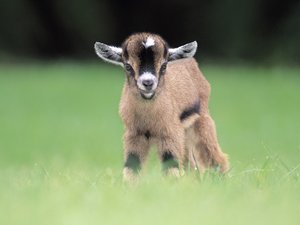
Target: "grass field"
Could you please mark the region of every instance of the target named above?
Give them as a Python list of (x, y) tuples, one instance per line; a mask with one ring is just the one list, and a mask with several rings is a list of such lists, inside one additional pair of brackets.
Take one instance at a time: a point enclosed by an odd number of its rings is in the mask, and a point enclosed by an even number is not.
[(298, 69), (219, 66), (208, 65), (202, 68), (212, 87), (210, 110), (217, 124), (219, 140), (224, 151), (229, 154), (232, 169), (225, 178), (211, 172), (200, 178), (190, 173), (178, 180), (164, 178), (160, 172), (160, 167), (154, 151), (138, 185), (128, 186), (122, 183), (121, 174), (122, 164), (122, 137), (123, 127), (118, 115), (118, 103), (124, 78), (121, 69), (100, 64), (57, 63), (36, 65), (0, 65), (0, 225), (36, 225), (126, 224), (135, 225), (146, 224), (164, 225), (168, 224), (239, 225), (283, 225), (300, 224), (300, 73)]

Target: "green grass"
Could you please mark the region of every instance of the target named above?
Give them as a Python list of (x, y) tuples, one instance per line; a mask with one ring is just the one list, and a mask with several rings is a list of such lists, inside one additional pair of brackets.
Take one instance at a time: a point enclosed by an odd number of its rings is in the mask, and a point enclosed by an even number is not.
[(147, 168), (138, 185), (128, 186), (122, 183), (121, 175), (122, 165), (122, 139), (123, 127), (118, 115), (118, 102), (124, 80), (121, 69), (100, 64), (59, 63), (38, 65), (0, 65), (0, 225), (46, 225), (61, 224), (65, 225), (98, 224), (156, 224), (201, 224), (205, 225), (218, 224), (264, 225), (299, 224), (300, 180), (300, 75), (299, 70), (286, 68), (266, 68), (222, 66), (206, 66), (202, 68), (212, 87), (210, 110), (217, 124), (219, 140), (224, 151), (229, 154), (232, 168), (227, 177), (221, 177), (211, 171), (200, 178), (191, 173), (178, 180), (162, 177), (155, 153), (151, 154)]

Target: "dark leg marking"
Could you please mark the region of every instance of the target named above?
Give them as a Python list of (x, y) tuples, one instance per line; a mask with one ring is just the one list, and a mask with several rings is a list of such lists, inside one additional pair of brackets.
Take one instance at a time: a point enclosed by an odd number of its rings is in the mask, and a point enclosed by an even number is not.
[(184, 110), (180, 115), (179, 117), (181, 122), (182, 121), (184, 120), (193, 114), (199, 114), (200, 112), (200, 100), (199, 100), (196, 102), (191, 106), (185, 109)]
[(129, 154), (125, 163), (124, 167), (126, 167), (133, 170), (134, 172), (138, 172), (141, 168), (141, 165), (139, 157), (135, 154), (133, 153), (129, 153)]
[(150, 132), (147, 130), (144, 135), (145, 135), (146, 139), (149, 140), (151, 136)]
[(163, 165), (161, 166), (163, 166), (163, 170), (166, 170), (170, 168), (179, 168), (179, 164), (178, 163), (175, 159), (172, 153), (168, 151), (167, 151), (163, 153), (162, 158)]

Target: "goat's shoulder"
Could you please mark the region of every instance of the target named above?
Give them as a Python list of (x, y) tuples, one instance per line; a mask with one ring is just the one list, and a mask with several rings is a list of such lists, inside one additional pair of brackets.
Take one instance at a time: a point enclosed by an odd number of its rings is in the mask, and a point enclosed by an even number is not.
[(196, 60), (193, 58), (184, 58), (182, 59), (181, 59), (173, 61), (170, 62), (169, 65), (171, 69), (190, 68), (196, 68), (194, 67), (198, 68), (198, 64)]
[(202, 73), (197, 62), (194, 58), (184, 58), (186, 59), (182, 59), (174, 61), (169, 63), (168, 69), (168, 73), (170, 73), (172, 77), (176, 77), (178, 79), (182, 80), (182, 81), (187, 79), (191, 82), (195, 83), (197, 85), (204, 86), (205, 89), (209, 89), (209, 84), (208, 82)]
[(194, 79), (199, 80), (203, 80), (205, 79), (202, 73), (199, 68), (197, 61), (193, 58), (184, 58), (186, 59), (175, 60), (177, 61), (170, 62), (168, 68), (170, 73), (180, 74), (180, 76), (184, 76), (185, 78), (190, 77), (193, 81)]

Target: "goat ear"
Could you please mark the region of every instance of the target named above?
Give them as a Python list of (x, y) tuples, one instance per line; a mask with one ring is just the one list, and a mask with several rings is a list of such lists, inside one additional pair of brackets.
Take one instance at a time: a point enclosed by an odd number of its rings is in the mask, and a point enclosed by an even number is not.
[(195, 41), (190, 43), (189, 43), (176, 48), (170, 48), (169, 51), (169, 59), (167, 60), (171, 61), (179, 59), (193, 57), (196, 52), (197, 48), (197, 42)]
[(95, 51), (98, 56), (105, 61), (115, 64), (123, 66), (122, 59), (121, 54), (122, 56), (122, 48), (111, 46), (98, 42), (97, 41), (94, 45)]

